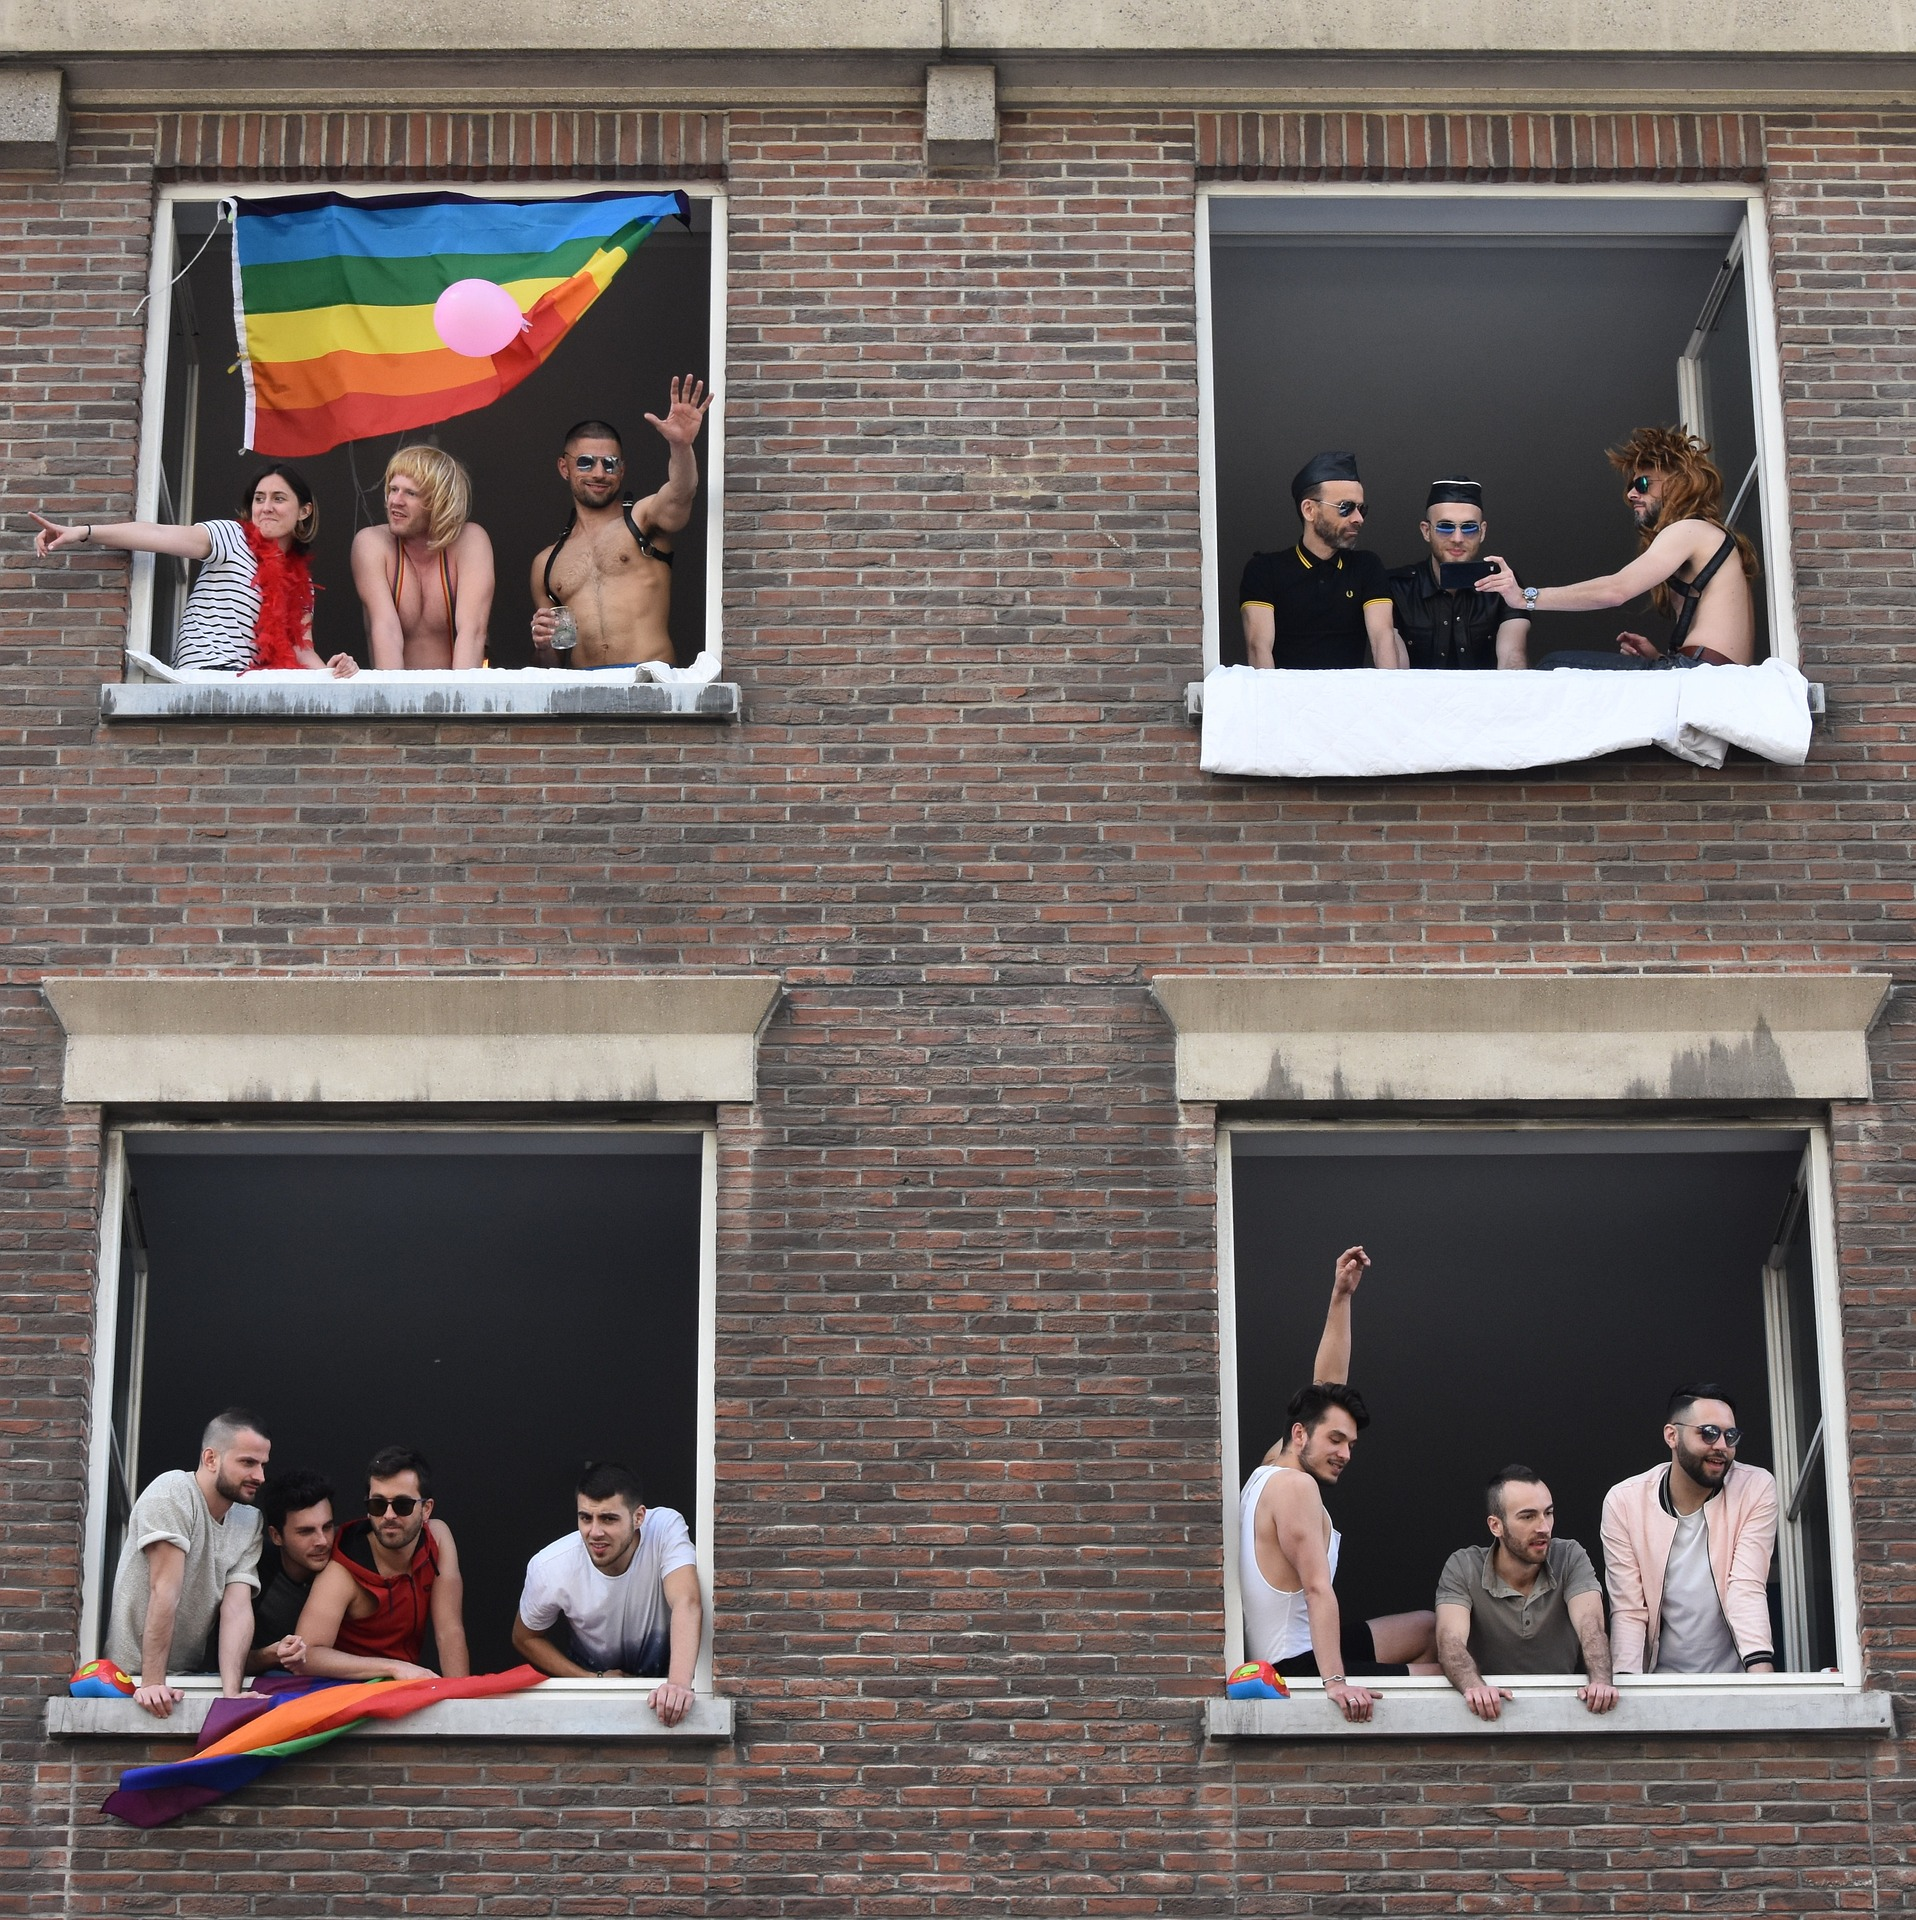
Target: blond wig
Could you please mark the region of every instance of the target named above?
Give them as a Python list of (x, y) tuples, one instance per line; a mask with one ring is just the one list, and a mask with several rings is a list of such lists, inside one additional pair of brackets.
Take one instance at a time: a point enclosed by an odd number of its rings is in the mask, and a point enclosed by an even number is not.
[(436, 553), (449, 547), (464, 530), (471, 512), (471, 478), (463, 463), (440, 449), (417, 443), (397, 450), (387, 464), (382, 489), (389, 488), (395, 477), (406, 477), (417, 487), (428, 509), (429, 549)]

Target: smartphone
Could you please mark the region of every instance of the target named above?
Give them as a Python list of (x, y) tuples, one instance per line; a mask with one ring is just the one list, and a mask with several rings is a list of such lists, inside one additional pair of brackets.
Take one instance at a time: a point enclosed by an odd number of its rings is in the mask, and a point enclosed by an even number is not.
[(1481, 560), (1459, 562), (1441, 562), (1440, 585), (1446, 591), (1475, 589), (1480, 581), (1496, 570), (1489, 562)]

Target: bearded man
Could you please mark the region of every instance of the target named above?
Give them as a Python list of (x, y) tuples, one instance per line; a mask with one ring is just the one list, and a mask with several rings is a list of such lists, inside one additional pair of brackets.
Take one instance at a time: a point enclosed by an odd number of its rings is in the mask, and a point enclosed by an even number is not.
[(1496, 570), (1479, 581), (1479, 589), (1532, 616), (1538, 612), (1602, 610), (1622, 606), (1648, 591), (1659, 612), (1676, 620), (1667, 652), (1643, 634), (1622, 632), (1617, 655), (1583, 650), (1562, 650), (1539, 661), (1540, 667), (1625, 668), (1752, 664), (1755, 650), (1755, 613), (1751, 584), (1759, 569), (1750, 541), (1726, 527), (1722, 511), (1722, 479), (1704, 443), (1683, 430), (1641, 427), (1608, 455), (1613, 466), (1629, 477), (1624, 496), (1639, 529), (1640, 556), (1615, 574), (1559, 587), (1522, 587), (1504, 560), (1492, 555)]

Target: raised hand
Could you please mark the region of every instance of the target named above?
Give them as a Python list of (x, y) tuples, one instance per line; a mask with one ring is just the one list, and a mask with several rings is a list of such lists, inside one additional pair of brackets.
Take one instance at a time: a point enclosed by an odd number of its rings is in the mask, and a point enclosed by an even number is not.
[(1338, 1258), (1335, 1269), (1333, 1298), (1343, 1298), (1353, 1294), (1371, 1262), (1362, 1245), (1347, 1248)]
[(693, 376), (672, 378), (668, 414), (663, 418), (648, 413), (643, 417), (673, 446), (690, 446), (697, 438), (704, 416), (712, 401), (701, 380)]

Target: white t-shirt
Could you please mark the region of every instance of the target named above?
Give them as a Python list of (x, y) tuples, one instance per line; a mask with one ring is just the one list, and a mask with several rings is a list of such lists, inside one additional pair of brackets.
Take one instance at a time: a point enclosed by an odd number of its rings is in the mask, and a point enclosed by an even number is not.
[(582, 1539), (576, 1532), (549, 1545), (531, 1559), (518, 1611), (526, 1626), (543, 1633), (562, 1615), (570, 1626), (577, 1663), (594, 1669), (616, 1669), (635, 1676), (664, 1676), (669, 1665), (669, 1610), (662, 1595), (665, 1576), (696, 1561), (684, 1518), (675, 1509), (647, 1508), (633, 1556), (623, 1575), (608, 1577), (594, 1565)]
[(1666, 1564), (1660, 1605), (1656, 1671), (1663, 1673), (1733, 1673), (1742, 1671), (1742, 1663), (1722, 1609), (1709, 1556), (1705, 1507), (1676, 1518), (1676, 1532)]
[(180, 620), (170, 663), (175, 667), (240, 671), (252, 666), (256, 651), (256, 633), (262, 601), (255, 579), (258, 564), (238, 520), (214, 520), (197, 524), (213, 544), (211, 554), (201, 565)]
[(138, 1682), (142, 1663), (142, 1644), (150, 1586), (150, 1563), (144, 1549), (156, 1541), (171, 1541), (186, 1555), (168, 1662), (169, 1672), (198, 1671), (226, 1587), (236, 1582), (256, 1589), (263, 1532), (256, 1507), (234, 1504), (221, 1522), (213, 1519), (193, 1473), (177, 1470), (160, 1475), (137, 1499), (130, 1514), (111, 1601), (105, 1651), (107, 1656)]

